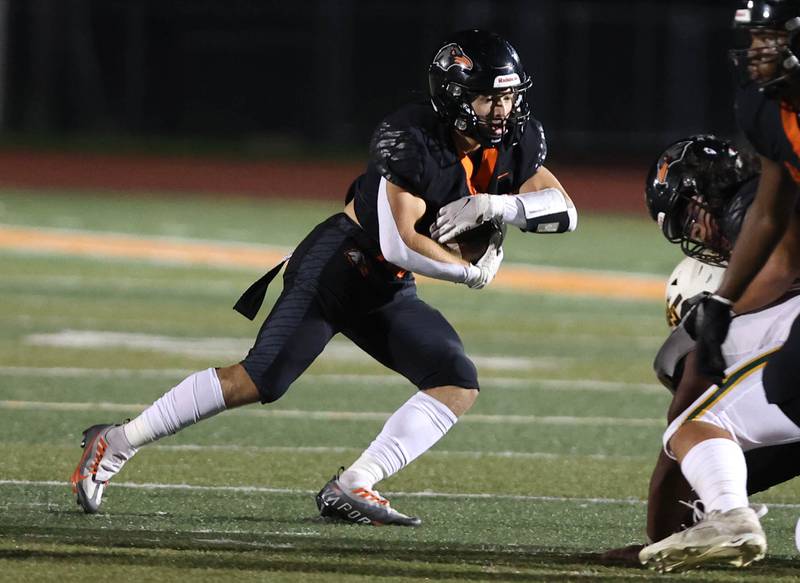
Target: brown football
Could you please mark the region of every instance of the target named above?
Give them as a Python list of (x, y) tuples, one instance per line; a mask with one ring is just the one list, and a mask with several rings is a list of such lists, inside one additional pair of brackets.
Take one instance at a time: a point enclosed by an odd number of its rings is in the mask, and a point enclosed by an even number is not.
[(450, 251), (461, 258), (474, 264), (484, 255), (493, 237), (500, 237), (501, 244), (505, 234), (505, 226), (495, 221), (491, 221), (482, 224), (474, 229), (464, 232), (453, 240), (445, 244)]

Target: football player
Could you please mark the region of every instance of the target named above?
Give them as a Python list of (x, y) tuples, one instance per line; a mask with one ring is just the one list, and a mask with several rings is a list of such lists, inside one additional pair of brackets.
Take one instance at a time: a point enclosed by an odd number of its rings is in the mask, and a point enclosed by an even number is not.
[[(786, 237), (797, 210), (797, 187), (800, 180), (800, 127), (798, 116), (800, 103), (800, 0), (750, 0), (734, 13), (735, 26), (749, 35), (747, 48), (733, 51), (732, 56), (743, 80), (736, 98), (738, 123), (761, 158), (761, 174), (755, 198), (745, 220), (720, 287), (687, 316), (687, 328), (696, 332), (697, 346), (693, 367), (719, 387), (736, 393), (737, 387), (724, 373), (751, 374), (749, 369), (733, 369), (740, 357), (729, 350), (738, 340), (726, 340), (736, 303), (771, 258), (776, 246)], [(665, 443), (687, 464), (697, 468), (717, 466), (732, 489), (722, 503), (713, 502), (714, 517), (695, 526), (683, 540), (674, 535), (657, 544), (671, 543), (643, 556), (668, 561), (671, 554), (679, 556), (690, 538), (698, 549), (705, 545), (732, 544), (749, 533), (758, 539), (760, 527), (751, 512), (741, 506), (743, 500), (738, 487), (746, 473), (741, 448), (727, 437), (738, 438), (739, 427), (722, 427), (705, 408), (695, 416), (693, 412)], [(763, 397), (771, 409), (764, 411), (765, 419), (773, 420), (782, 431), (784, 418), (800, 425), (800, 394), (797, 389), (800, 378), (800, 323), (800, 319), (792, 324), (779, 348), (759, 355), (763, 367)], [(706, 480), (702, 472), (688, 479), (698, 489), (693, 480)], [(759, 553), (744, 549), (742, 561)], [(746, 396), (751, 382), (739, 384)], [(716, 543), (723, 534), (728, 538), (726, 543)], [(795, 240), (792, 251), (797, 252), (800, 240)], [(712, 481), (715, 492), (722, 485), (717, 481)], [(761, 370), (754, 377), (760, 384)], [(726, 403), (725, 395), (720, 395), (720, 403)], [(782, 334), (782, 321), (776, 330)]]
[[(755, 459), (759, 463), (758, 452), (766, 452), (767, 459), (784, 461), (769, 477), (782, 481), (795, 475), (800, 429), (779, 407), (768, 402), (762, 380), (763, 369), (770, 355), (780, 348), (787, 338), (793, 321), (800, 312), (800, 287), (796, 287), (765, 308), (737, 315), (734, 319), (722, 352), (732, 363), (722, 384), (710, 384), (700, 381), (708, 388), (673, 419), (663, 437), (665, 455), (679, 463), (681, 472), (702, 503), (702, 511), (696, 524), (645, 547), (639, 553), (640, 562), (662, 572), (685, 569), (704, 562), (723, 561), (738, 566), (745, 566), (764, 557), (766, 541), (755, 509), (748, 504), (748, 490), (755, 491), (747, 462)], [(673, 277), (700, 278), (699, 287), (715, 286), (722, 277), (721, 268), (700, 264), (688, 274), (673, 273)], [(691, 382), (696, 351), (686, 353), (679, 391)], [(753, 454), (748, 461), (744, 452)], [(762, 465), (763, 470), (769, 471), (771, 467)]]
[[(350, 185), (343, 211), (322, 222), (299, 244), (286, 265), (283, 290), (260, 330), (250, 353), (238, 364), (193, 373), (131, 421), (121, 425), (95, 425), (84, 432), (84, 453), (71, 479), (79, 504), (87, 513), (98, 512), (106, 484), (141, 447), (224, 410), (256, 402), (269, 403), (280, 398), (338, 332), (344, 334), (376, 360), (407, 378), (419, 390), (391, 416), (375, 439), (351, 466), (331, 479), (315, 498), (322, 515), (362, 524), (419, 525), (421, 519), (398, 512), (375, 489), (374, 485), (399, 471), (440, 440), (477, 399), (479, 387), (476, 368), (465, 352), (459, 336), (441, 314), (417, 297), (413, 273), (481, 289), (492, 281), (502, 261), (502, 238), (493, 231), (485, 252), (472, 264), (458, 257), (430, 236), (451, 242), (461, 233), (488, 222), (516, 226), (528, 232), (559, 233), (574, 230), (577, 220), (576, 209), (556, 177), (543, 166), (546, 150), (543, 128), (532, 116), (525, 96), (532, 82), (513, 47), (500, 36), (486, 31), (472, 30), (457, 33), (441, 45), (429, 68), (430, 101), (410, 104), (385, 117), (373, 134), (367, 170)], [(247, 290), (235, 307), (248, 317), (254, 318), (278, 265)]]
[[(743, 226), (739, 240), (732, 253), (729, 267), (718, 290), (702, 302), (696, 312), (699, 357), (698, 364), (704, 375), (719, 382), (727, 365), (721, 350), (732, 317), (731, 308), (743, 295), (751, 282), (771, 256), (773, 250), (786, 235), (797, 212), (797, 186), (800, 181), (800, 126), (798, 122), (800, 97), (800, 0), (750, 0), (735, 12), (734, 27), (748, 35), (748, 47), (730, 52), (742, 80), (737, 95), (737, 121), (761, 159), (761, 174), (754, 202)], [(780, 352), (772, 357), (765, 373), (765, 381), (770, 401), (789, 409), (800, 409), (796, 394), (790, 389), (800, 377), (800, 323)], [(800, 239), (795, 236), (793, 253), (799, 253)]]
[[(668, 280), (666, 304), (667, 320), (673, 331), (658, 353), (654, 365), (658, 378), (674, 395), (668, 411), (670, 423), (710, 386), (711, 382), (685, 366), (688, 355), (694, 351), (694, 342), (680, 323), (692, 301), (687, 301), (701, 291), (713, 291), (718, 286), (732, 246), (737, 239), (745, 214), (753, 200), (758, 179), (757, 165), (727, 142), (710, 135), (699, 135), (679, 140), (668, 146), (652, 166), (646, 182), (645, 199), (648, 210), (667, 240), (680, 246), (686, 256), (703, 261), (694, 263), (681, 262)], [(651, 542), (659, 541), (693, 523), (693, 511), (686, 511), (686, 501), (694, 501), (695, 495), (681, 473), (678, 464), (662, 452), (652, 474), (648, 499), (647, 536)], [(745, 312), (774, 303), (775, 297), (800, 290), (796, 280), (800, 273), (800, 257), (792, 253), (792, 236), (787, 234), (757, 278), (751, 284), (737, 306), (738, 311)], [(800, 444), (757, 448), (746, 453), (747, 473), (747, 490), (751, 494), (785, 481), (800, 473), (800, 468), (793, 462), (800, 453)], [(606, 552), (604, 559), (637, 562), (641, 544)]]

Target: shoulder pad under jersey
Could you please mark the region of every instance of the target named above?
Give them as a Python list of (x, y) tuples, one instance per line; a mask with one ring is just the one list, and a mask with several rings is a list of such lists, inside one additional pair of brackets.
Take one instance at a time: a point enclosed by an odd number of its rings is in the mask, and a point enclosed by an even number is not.
[(379, 125), (373, 135), (370, 145), (370, 157), (379, 173), (388, 181), (401, 187), (412, 193), (420, 195), (424, 191), (422, 184), (425, 167), (425, 150), (419, 139), (415, 134), (413, 128), (397, 126), (388, 121), (383, 121)]
[(543, 127), (539, 121), (531, 117), (520, 134), (514, 147), (520, 150), (517, 158), (519, 165), (517, 171), (516, 184), (514, 184), (514, 190), (518, 189), (525, 181), (536, 173), (543, 164), (547, 155), (547, 148), (545, 135)]
[(659, 350), (652, 365), (659, 380), (671, 393), (675, 393), (682, 368), (682, 363), (687, 354), (695, 348), (695, 342), (681, 324), (673, 330)]

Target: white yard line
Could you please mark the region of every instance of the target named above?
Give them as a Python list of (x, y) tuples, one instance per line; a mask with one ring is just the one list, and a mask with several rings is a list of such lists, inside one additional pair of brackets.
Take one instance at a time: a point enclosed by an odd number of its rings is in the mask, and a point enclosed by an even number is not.
[[(586, 379), (552, 379), (536, 377), (525, 379), (480, 375), (480, 382), (485, 389), (535, 389), (610, 392), (624, 392), (659, 393), (665, 390), (657, 383), (640, 383)], [(151, 369), (52, 367), (26, 367), (0, 366), (0, 376), (18, 376), (50, 378), (78, 378), (82, 377), (99, 378), (154, 378), (170, 380), (178, 380), (194, 371), (190, 369)], [(386, 385), (397, 386), (411, 386), (404, 378), (393, 373), (377, 374), (305, 373), (297, 382), (309, 381), (336, 384), (354, 384), (376, 386)]]
[[(472, 493), (421, 491), (414, 492), (386, 491), (384, 494), (398, 497), (463, 499), (486, 499), (543, 502), (561, 502), (585, 504), (609, 504), (646, 505), (646, 500), (634, 498), (580, 497), (523, 495), (488, 493)], [(112, 487), (145, 490), (172, 490), (278, 494), (283, 495), (315, 495), (317, 490), (285, 488), (273, 488), (261, 486), (206, 486), (186, 484), (115, 482)], [(0, 486), (58, 487), (63, 488), (69, 487), (69, 482), (50, 480), (0, 480)], [(775, 503), (771, 502), (766, 505), (771, 508), (800, 509), (799, 503)]]
[[(599, 454), (566, 454), (543, 452), (483, 451), (433, 450), (426, 453), (427, 456), (450, 458), (460, 458), (481, 459), (490, 458), (513, 459), (550, 460), (573, 459), (577, 458), (604, 461), (652, 460), (652, 456), (639, 455), (635, 456)], [(156, 445), (151, 448), (167, 451), (212, 451), (258, 453), (293, 453), (352, 454), (356, 456), (364, 450), (359, 448), (320, 446), (259, 446), (225, 445), (184, 444), (176, 445)]]
[[(460, 419), (460, 423), (509, 424), (529, 425), (533, 424), (554, 425), (592, 426), (656, 427), (665, 428), (665, 419), (641, 418), (550, 416), (507, 415), (468, 414)], [(392, 412), (319, 411), (307, 410), (238, 409), (227, 413), (231, 415), (286, 419), (345, 421), (385, 421)], [(73, 411), (91, 412), (100, 411), (129, 412), (135, 413), (146, 408), (148, 404), (131, 404), (103, 402), (53, 402), (10, 400), (0, 400), (0, 409), (12, 410)]]
[[(214, 338), (176, 337), (142, 333), (66, 329), (52, 333), (31, 334), (24, 338), (23, 343), (34, 346), (41, 346), (107, 350), (113, 348), (154, 351), (197, 357), (230, 358), (239, 358), (247, 353), (253, 342), (252, 338), (234, 338), (230, 337)], [(532, 357), (493, 355), (475, 355), (471, 357), (477, 366), (498, 370), (556, 369), (564, 367), (575, 359), (553, 356)], [(347, 362), (362, 362), (369, 357), (360, 349), (347, 341), (334, 339), (324, 350), (324, 357)]]
[[(453, 493), (428, 491), (410, 492), (382, 492), (401, 497), (463, 499), (497, 499), (527, 501), (569, 502), (605, 504), (645, 504), (645, 501), (631, 498), (624, 499), (602, 498), (582, 498), (481, 493)], [(249, 493), (259, 493), (293, 495), (315, 495), (318, 490), (311, 490), (288, 488), (275, 488), (260, 486), (206, 486), (186, 484), (115, 482), (113, 487), (147, 490), (174, 490)], [(69, 487), (69, 482), (56, 481), (16, 480), (0, 480), (0, 486), (65, 487)]]

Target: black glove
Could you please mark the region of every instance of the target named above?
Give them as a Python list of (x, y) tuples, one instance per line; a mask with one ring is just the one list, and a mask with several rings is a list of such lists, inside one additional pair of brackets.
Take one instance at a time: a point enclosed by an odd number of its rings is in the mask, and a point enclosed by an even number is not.
[(686, 316), (684, 327), (690, 335), (697, 343), (697, 367), (700, 374), (708, 378), (717, 384), (722, 382), (726, 365), (722, 352), (721, 346), (727, 336), (732, 317), (730, 301), (720, 296), (713, 294), (703, 298)]

